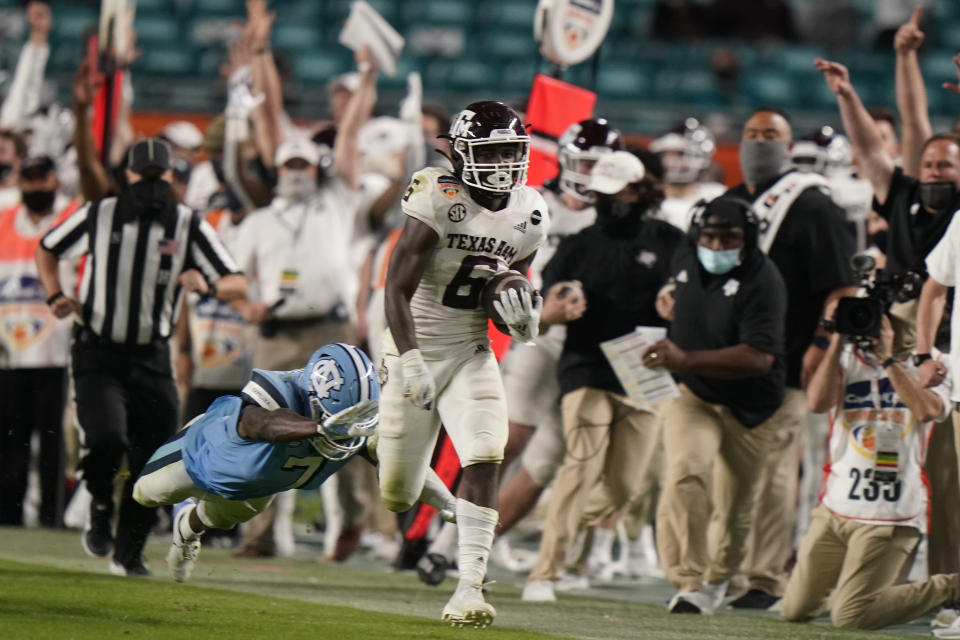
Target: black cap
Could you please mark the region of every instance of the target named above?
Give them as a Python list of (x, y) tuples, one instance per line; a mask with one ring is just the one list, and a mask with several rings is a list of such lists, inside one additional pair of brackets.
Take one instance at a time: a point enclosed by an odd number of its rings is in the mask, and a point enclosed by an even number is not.
[(28, 179), (42, 178), (55, 170), (55, 162), (49, 155), (34, 155), (26, 158), (21, 165), (20, 174), (24, 177)]
[(156, 138), (149, 138), (137, 142), (129, 149), (127, 157), (127, 168), (133, 172), (140, 174), (149, 169), (155, 169), (161, 173), (171, 168), (171, 155), (168, 145), (164, 142)]
[[(729, 227), (745, 229), (749, 223), (747, 216), (747, 207), (739, 199), (731, 198), (718, 197), (707, 204), (702, 217), (702, 227)], [(708, 219), (714, 217), (718, 218), (724, 222), (708, 222)]]

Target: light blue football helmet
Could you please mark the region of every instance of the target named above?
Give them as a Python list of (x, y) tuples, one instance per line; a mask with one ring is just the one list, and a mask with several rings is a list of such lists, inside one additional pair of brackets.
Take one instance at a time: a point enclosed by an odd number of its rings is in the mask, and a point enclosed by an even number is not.
[(322, 455), (331, 460), (342, 460), (354, 454), (376, 430), (379, 418), (378, 412), (380, 389), (377, 373), (368, 356), (360, 349), (352, 345), (341, 343), (334, 343), (323, 346), (312, 355), (298, 378), (298, 386), (320, 428), (318, 435), (310, 439), (312, 445)]

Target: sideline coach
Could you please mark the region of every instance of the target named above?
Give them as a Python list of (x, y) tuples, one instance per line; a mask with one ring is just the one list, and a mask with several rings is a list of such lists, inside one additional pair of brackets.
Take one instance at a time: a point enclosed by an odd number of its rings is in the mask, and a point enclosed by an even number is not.
[[(210, 226), (189, 208), (177, 202), (171, 189), (170, 150), (157, 139), (144, 139), (130, 148), (126, 159), (128, 187), (117, 196), (90, 202), (44, 236), (36, 252), (39, 274), (52, 311), (58, 318), (77, 312), (72, 351), (72, 363), (84, 452), (81, 468), (92, 498), (89, 521), (81, 540), (89, 555), (104, 557), (115, 551), (109, 570), (118, 575), (148, 575), (141, 556), (146, 538), (154, 522), (155, 510), (142, 507), (132, 499), (132, 484), (153, 451), (176, 431), (179, 403), (172, 377), (168, 340), (176, 324), (184, 290), (229, 301), (246, 297), (246, 281)], [(73, 300), (60, 288), (57, 261), (87, 254), (79, 289), (79, 300)], [(125, 453), (130, 471), (122, 493), (116, 536), (112, 536), (113, 483)]]

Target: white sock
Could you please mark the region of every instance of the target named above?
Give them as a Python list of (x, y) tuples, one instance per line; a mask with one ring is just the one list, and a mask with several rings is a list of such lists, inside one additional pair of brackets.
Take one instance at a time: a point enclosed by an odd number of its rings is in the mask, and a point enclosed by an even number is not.
[(445, 521), (437, 536), (428, 548), (428, 553), (433, 553), (440, 554), (448, 560), (453, 560), (455, 556), (458, 536), (458, 527)]
[(460, 576), (458, 589), (469, 587), (481, 588), (486, 572), (486, 568), (494, 537), (494, 530), (498, 520), (498, 510), (478, 506), (463, 499), (457, 499), (457, 527), (459, 535), (459, 548), (458, 561)]
[(190, 525), (190, 513), (197, 508), (195, 504), (193, 503), (183, 509), (188, 512), (184, 517), (179, 520), (179, 534), (184, 541), (188, 541), (198, 536), (200, 533), (193, 530)]
[(595, 527), (593, 530), (593, 537), (591, 551), (591, 555), (594, 560), (599, 562), (606, 563), (612, 562), (612, 547), (615, 535), (614, 530)]

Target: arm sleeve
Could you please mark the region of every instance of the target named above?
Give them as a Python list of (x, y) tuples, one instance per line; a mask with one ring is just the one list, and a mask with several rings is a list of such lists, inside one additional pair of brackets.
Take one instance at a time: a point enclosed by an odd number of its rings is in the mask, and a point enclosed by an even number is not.
[(269, 371), (254, 369), (249, 380), (240, 392), (244, 405), (258, 406), (271, 411), (283, 408), (291, 408), (291, 404), (284, 390), (285, 384)]
[(18, 129), (25, 128), (27, 117), (37, 111), (41, 102), (41, 95), (45, 68), (49, 54), (49, 45), (37, 45), (27, 42), (22, 49), (17, 64), (14, 77), (0, 111), (0, 126), (5, 128)]
[(80, 257), (89, 250), (88, 222), (87, 217), (91, 204), (87, 203), (58, 225), (46, 233), (41, 241), (41, 245), (59, 258), (71, 259)]
[(774, 355), (783, 355), (785, 350), (786, 297), (784, 284), (772, 263), (765, 258), (767, 264), (758, 274), (757, 282), (747, 291), (740, 308), (740, 322), (739, 341), (760, 351)]
[(956, 286), (957, 253), (956, 249), (957, 237), (960, 232), (960, 217), (955, 215), (943, 236), (934, 248), (927, 256), (925, 262), (929, 274), (936, 282), (948, 287)]
[(433, 204), (434, 178), (426, 171), (421, 171), (414, 174), (408, 187), (401, 199), (401, 209), (405, 214), (422, 222), (436, 232), (438, 236), (443, 237), (443, 230), (436, 218), (435, 208)]
[(804, 217), (807, 230), (811, 234), (808, 241), (812, 250), (808, 262), (808, 276), (812, 293), (826, 293), (841, 287), (856, 285), (856, 281), (849, 265), (850, 258), (855, 252), (855, 239), (852, 232), (846, 225), (844, 212), (826, 195), (815, 189), (809, 189), (800, 197), (804, 198), (803, 206), (797, 213)]
[(239, 272), (235, 262), (211, 226), (198, 215), (194, 214), (191, 219), (190, 228), (187, 267), (197, 267), (204, 275), (208, 281), (213, 282), (224, 276)]

